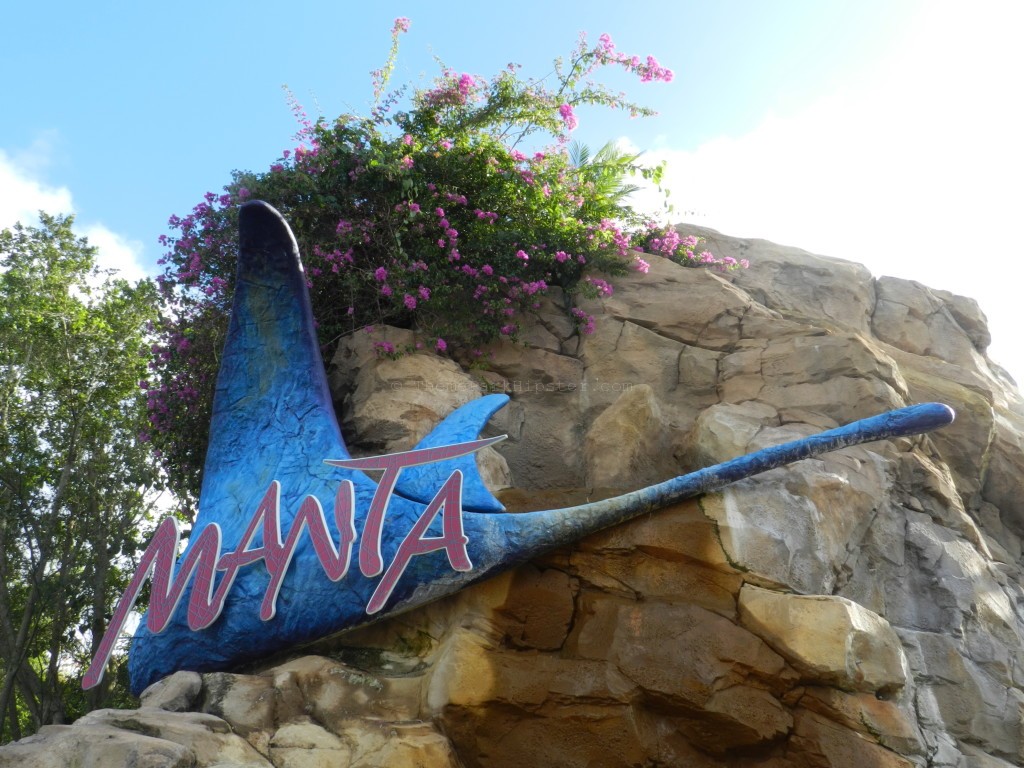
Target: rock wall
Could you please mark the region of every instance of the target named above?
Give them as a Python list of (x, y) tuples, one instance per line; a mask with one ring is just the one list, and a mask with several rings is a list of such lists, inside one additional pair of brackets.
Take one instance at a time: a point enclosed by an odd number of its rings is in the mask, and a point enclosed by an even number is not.
[(153, 766), (566, 766), (726, 766), (739, 768), (948, 766), (989, 768), (1024, 764), (1024, 670), (1021, 560), (1024, 531), (1024, 403), (1006, 374), (984, 356), (989, 339), (984, 317), (974, 301), (912, 282), (871, 276), (863, 266), (689, 227), (717, 254), (751, 259), (751, 270), (722, 275), (653, 259), (650, 273), (618, 279), (614, 296), (585, 307), (598, 317), (594, 335), (579, 337), (552, 296), (539, 307), (522, 346), (495, 345), (480, 368), (425, 354), (378, 359), (372, 341), (416, 346), (411, 332), (389, 329), (347, 339), (330, 367), (345, 434), (364, 453), (408, 449), (451, 409), (486, 391), (507, 391), (513, 399), (487, 429), (510, 437), (480, 458), (486, 477), (511, 509), (551, 507), (631, 488), (912, 402), (943, 400), (959, 412), (955, 424), (932, 436), (870, 444), (783, 468), (595, 536), (446, 600), (310, 649), (310, 654), (242, 674), (179, 674), (148, 690), (138, 711), (101, 711), (0, 749), (0, 766), (126, 765)]

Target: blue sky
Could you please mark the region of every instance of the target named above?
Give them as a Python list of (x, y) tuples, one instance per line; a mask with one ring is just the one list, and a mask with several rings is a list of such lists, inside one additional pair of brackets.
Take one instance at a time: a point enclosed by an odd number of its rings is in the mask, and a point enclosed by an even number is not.
[(168, 216), (187, 212), (207, 190), (220, 190), (234, 169), (264, 170), (291, 142), (296, 126), (281, 88), (286, 84), (312, 113), (365, 112), (373, 93), (368, 72), (384, 62), (394, 17), (411, 18), (393, 81), (423, 83), (437, 72), (436, 55), (455, 70), (488, 76), (513, 61), (529, 76), (544, 76), (555, 56), (568, 53), (582, 30), (593, 40), (607, 31), (621, 51), (653, 56), (676, 73), (673, 83), (640, 83), (615, 76), (607, 82), (659, 111), (659, 117), (632, 121), (621, 115), (584, 113), (575, 137), (594, 147), (616, 139), (668, 162), (673, 198), (689, 219), (732, 235), (758, 237), (867, 264), (876, 275), (890, 274), (975, 297), (989, 316), (995, 338), (991, 355), (1024, 381), (1013, 294), (1021, 255), (1024, 110), (1019, 104), (1024, 88), (1024, 2), (992, 0), (717, 0), (638, 3), (598, 1), (576, 4), (522, 0), (513, 4), (396, 2), (355, 3), (184, 0), (176, 3), (64, 2), (9, 4), (2, 13), (7, 34), (0, 52), (0, 76), (5, 102), (0, 128), (0, 227), (29, 218), (36, 209), (75, 211), (80, 229), (129, 276), (154, 271)]

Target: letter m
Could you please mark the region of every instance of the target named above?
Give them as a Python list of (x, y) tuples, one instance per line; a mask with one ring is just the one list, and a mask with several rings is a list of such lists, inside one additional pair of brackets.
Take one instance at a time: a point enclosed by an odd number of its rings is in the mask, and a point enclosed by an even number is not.
[[(166, 518), (158, 527), (113, 615), (90, 666), (82, 680), (82, 688), (87, 690), (99, 684), (117, 640), (146, 580), (152, 576), (151, 596), (147, 616), (147, 627), (156, 635), (165, 629), (180, 601), (189, 581), (195, 573), (195, 584), (189, 606), (189, 625), (192, 630), (208, 626), (218, 617), (226, 595), (226, 589), (219, 589), (213, 595), (213, 585), (221, 542), (221, 531), (217, 524), (209, 524), (194, 542), (176, 574), (174, 567), (180, 539), (180, 532), (176, 518)], [(222, 586), (230, 587), (230, 579), (222, 579)]]

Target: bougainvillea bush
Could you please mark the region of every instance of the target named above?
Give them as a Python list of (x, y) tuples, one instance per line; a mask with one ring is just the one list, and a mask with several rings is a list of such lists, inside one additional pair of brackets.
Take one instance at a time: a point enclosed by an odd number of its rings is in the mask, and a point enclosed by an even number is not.
[[(558, 60), (546, 79), (526, 79), (513, 64), (490, 79), (445, 68), (428, 88), (387, 90), (401, 36), (410, 26), (404, 17), (394, 23), (391, 52), (384, 66), (373, 73), (374, 105), (368, 116), (342, 115), (335, 120), (309, 119), (294, 99), (290, 101), (301, 126), (294, 146), (263, 172), (238, 172), (222, 194), (209, 193), (187, 216), (170, 218), (172, 235), (160, 238), (167, 249), (161, 281), (164, 309), (148, 387), (152, 429), (145, 437), (154, 441), (182, 498), (196, 498), (217, 363), (226, 323), (236, 259), (237, 205), (249, 199), (265, 199), (290, 220), (303, 256), (321, 341), (327, 353), (345, 333), (368, 332), (381, 323), (416, 328), (424, 346), (445, 354), (458, 350), (470, 357), (495, 338), (516, 339), (524, 313), (554, 288), (583, 334), (593, 329), (593, 319), (573, 305), (574, 296), (605, 296), (613, 290), (606, 278), (633, 269), (647, 271), (648, 264), (632, 249), (644, 246), (684, 263), (729, 268), (737, 265), (693, 252), (696, 244), (648, 223), (627, 204), (632, 174), (658, 184), (662, 168), (644, 168), (635, 156), (608, 146), (595, 153), (569, 142), (582, 106), (603, 106), (641, 116), (652, 113), (594, 80), (603, 68), (622, 68), (643, 82), (670, 81), (673, 73), (651, 58), (620, 53), (607, 34), (591, 46), (583, 35), (567, 60)], [(380, 354), (401, 354), (382, 339), (377, 343)]]

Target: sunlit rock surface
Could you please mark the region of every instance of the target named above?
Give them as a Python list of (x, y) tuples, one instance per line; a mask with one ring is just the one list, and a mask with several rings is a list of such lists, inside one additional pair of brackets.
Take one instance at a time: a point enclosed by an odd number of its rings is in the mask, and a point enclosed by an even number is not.
[[(444, 415), (481, 392), (505, 391), (513, 398), (486, 430), (510, 438), (480, 457), (489, 481), (510, 509), (550, 508), (608, 495), (916, 401), (941, 400), (958, 410), (957, 422), (932, 436), (869, 444), (783, 468), (605, 532), (445, 600), (256, 669), (206, 675), (180, 673), (149, 689), (138, 711), (97, 713), (0, 749), (0, 766), (370, 766), (564, 767), (665, 766), (780, 768), (803, 766), (996, 768), (1024, 764), (1024, 626), (1021, 560), (1024, 531), (1024, 405), (1013, 383), (985, 354), (990, 334), (974, 301), (893, 277), (874, 279), (863, 266), (692, 228), (717, 255), (750, 259), (751, 269), (723, 276), (649, 257), (651, 272), (618, 279), (613, 297), (586, 303), (598, 319), (594, 335), (579, 337), (554, 300), (545, 300), (524, 335), (529, 346), (495, 345), (480, 368), (416, 351), (416, 334), (391, 328), (344, 341), (330, 370), (344, 433), (356, 452), (408, 450)], [(374, 354), (376, 340), (414, 351), (396, 360)]]

